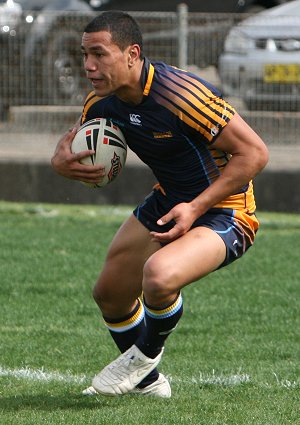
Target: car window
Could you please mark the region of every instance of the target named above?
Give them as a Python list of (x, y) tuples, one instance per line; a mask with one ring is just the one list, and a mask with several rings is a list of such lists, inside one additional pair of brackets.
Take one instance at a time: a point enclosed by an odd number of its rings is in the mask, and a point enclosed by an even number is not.
[(91, 9), (84, 0), (51, 0), (53, 1), (45, 0), (18, 0), (17, 2), (21, 5), (23, 10), (39, 11), (43, 9), (50, 10), (89, 10)]
[(23, 10), (40, 10), (44, 8), (49, 2), (48, 0), (18, 0), (17, 3), (19, 3), (22, 7)]

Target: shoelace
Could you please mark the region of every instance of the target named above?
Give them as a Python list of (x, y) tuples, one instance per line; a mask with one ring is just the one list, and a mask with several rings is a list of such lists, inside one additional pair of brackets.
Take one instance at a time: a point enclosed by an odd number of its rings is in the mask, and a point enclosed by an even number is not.
[(119, 375), (125, 373), (125, 375), (128, 375), (128, 370), (132, 364), (136, 361), (137, 357), (132, 355), (128, 353), (120, 358), (121, 359), (116, 359), (113, 363), (107, 366), (108, 370), (112, 373), (114, 373), (114, 370), (117, 369), (117, 374)]

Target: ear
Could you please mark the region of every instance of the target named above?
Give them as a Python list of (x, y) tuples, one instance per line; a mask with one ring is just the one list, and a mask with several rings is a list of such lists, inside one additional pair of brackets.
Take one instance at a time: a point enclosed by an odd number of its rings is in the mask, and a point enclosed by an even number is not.
[(128, 51), (128, 61), (129, 67), (132, 67), (140, 58), (140, 47), (138, 44), (134, 44), (134, 45), (129, 46)]

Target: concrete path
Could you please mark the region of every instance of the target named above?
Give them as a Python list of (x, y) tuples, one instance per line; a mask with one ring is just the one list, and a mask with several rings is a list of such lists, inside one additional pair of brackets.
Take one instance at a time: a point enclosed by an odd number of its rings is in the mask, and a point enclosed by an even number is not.
[[(0, 126), (0, 162), (30, 162), (49, 163), (51, 157), (53, 152), (61, 134), (49, 133), (25, 133), (1, 132)], [(299, 145), (269, 145), (270, 155), (270, 161), (265, 169), (277, 171), (288, 170), (294, 171), (300, 169), (300, 142)], [(128, 154), (127, 164), (131, 164), (145, 166), (133, 152), (129, 151)]]

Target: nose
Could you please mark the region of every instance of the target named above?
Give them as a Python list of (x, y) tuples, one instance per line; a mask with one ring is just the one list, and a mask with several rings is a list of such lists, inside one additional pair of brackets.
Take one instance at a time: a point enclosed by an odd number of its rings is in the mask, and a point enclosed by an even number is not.
[(91, 72), (96, 70), (97, 68), (96, 64), (91, 55), (87, 55), (84, 59), (84, 68), (86, 72)]

